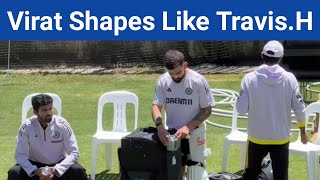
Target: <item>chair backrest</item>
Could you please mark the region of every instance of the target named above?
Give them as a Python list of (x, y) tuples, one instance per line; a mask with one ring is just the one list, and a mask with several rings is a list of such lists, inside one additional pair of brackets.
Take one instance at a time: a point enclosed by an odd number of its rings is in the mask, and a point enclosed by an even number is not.
[[(307, 126), (308, 121), (310, 116), (314, 115), (314, 113), (320, 113), (320, 102), (314, 102), (310, 104), (304, 109), (305, 114), (306, 124)], [(300, 131), (299, 133), (298, 139), (300, 142), (301, 137), (300, 139)], [(319, 128), (318, 129), (319, 131)]]
[(231, 129), (233, 131), (238, 130), (237, 124), (238, 126), (237, 122), (238, 118), (238, 113), (236, 107), (236, 101), (233, 106), (232, 122)]
[(134, 105), (135, 113), (134, 129), (138, 128), (138, 114), (139, 102), (138, 98), (134, 93), (126, 91), (114, 91), (110, 92), (107, 92), (100, 96), (98, 104), (97, 126), (97, 132), (99, 131), (103, 131), (103, 125), (102, 120), (103, 112), (103, 108), (106, 103), (113, 103), (114, 111), (113, 127), (112, 131), (119, 132), (127, 132), (126, 115), (126, 107), (127, 103), (131, 103)]
[[(28, 111), (32, 108), (32, 103), (31, 101), (33, 96), (34, 96), (41, 93), (34, 93), (25, 97), (23, 101), (22, 108), (22, 124), (27, 118)], [(58, 115), (61, 116), (62, 107), (62, 103), (61, 98), (57, 95), (53, 93), (44, 93), (42, 94), (46, 94), (52, 97), (53, 101), (53, 106), (57, 111)]]

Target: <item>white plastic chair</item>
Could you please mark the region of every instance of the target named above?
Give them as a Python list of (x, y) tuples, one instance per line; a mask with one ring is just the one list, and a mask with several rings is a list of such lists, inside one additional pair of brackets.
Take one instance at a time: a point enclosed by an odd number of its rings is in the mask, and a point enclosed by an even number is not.
[[(32, 108), (32, 103), (31, 101), (33, 96), (40, 94), (41, 93), (34, 93), (25, 97), (23, 101), (22, 108), (22, 124), (27, 118), (28, 111)], [(57, 94), (51, 93), (44, 93), (42, 94), (46, 94), (52, 97), (53, 101), (53, 106), (57, 111), (58, 116), (61, 116), (62, 110), (62, 103), (61, 99)]]
[[(320, 150), (320, 145), (314, 144), (309, 142), (306, 144), (302, 144), (300, 137), (300, 132), (298, 138), (296, 141), (289, 144), (289, 152), (295, 154), (302, 156), (306, 159), (307, 163), (308, 175), (308, 179), (311, 180), (319, 180), (318, 173), (318, 169)], [(314, 113), (320, 113), (320, 102), (315, 102), (310, 104), (305, 108), (306, 122), (307, 123), (310, 116)]]
[(247, 133), (239, 131), (237, 127), (238, 112), (237, 112), (235, 104), (234, 103), (233, 111), (232, 122), (232, 126), (231, 133), (224, 137), (224, 147), (223, 152), (224, 150), (223, 157), (222, 168), (222, 172), (225, 172), (227, 168), (228, 153), (229, 147), (232, 144), (237, 144), (241, 145), (241, 166), (243, 170), (245, 167), (245, 162), (247, 143)]
[[(112, 170), (112, 144), (121, 144), (121, 138), (131, 133), (127, 131), (126, 118), (126, 107), (127, 103), (133, 103), (135, 111), (134, 122), (134, 129), (138, 128), (138, 106), (139, 104), (138, 97), (133, 93), (125, 91), (114, 91), (112, 92), (108, 92), (102, 95), (99, 99), (98, 105), (97, 124), (97, 129), (96, 133), (92, 136), (92, 160), (91, 175), (91, 179), (94, 180), (96, 172), (96, 154), (97, 148), (99, 144), (104, 143), (105, 145), (105, 154), (106, 158), (107, 170)], [(103, 108), (106, 103), (113, 103), (114, 107), (113, 127), (112, 131), (103, 131), (103, 117), (102, 119), (103, 112)]]

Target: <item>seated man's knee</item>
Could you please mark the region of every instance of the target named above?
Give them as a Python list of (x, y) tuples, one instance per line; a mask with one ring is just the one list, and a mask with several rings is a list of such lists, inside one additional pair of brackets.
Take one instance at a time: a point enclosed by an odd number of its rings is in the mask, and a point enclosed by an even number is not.
[(69, 171), (70, 171), (69, 174), (70, 175), (73, 177), (77, 177), (77, 179), (82, 180), (87, 180), (87, 176), (86, 171), (80, 164), (77, 163), (73, 165), (69, 168), (68, 172)]
[(21, 167), (17, 165), (13, 166), (8, 172), (8, 180), (16, 180), (20, 179), (20, 175), (22, 175), (21, 172)]

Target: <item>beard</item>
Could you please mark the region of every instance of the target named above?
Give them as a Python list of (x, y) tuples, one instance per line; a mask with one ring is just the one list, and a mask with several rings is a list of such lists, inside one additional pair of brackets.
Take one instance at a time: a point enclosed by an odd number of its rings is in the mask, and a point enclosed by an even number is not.
[(45, 116), (42, 120), (42, 121), (46, 123), (50, 123), (52, 119), (52, 116), (50, 115)]
[(176, 79), (172, 78), (172, 80), (176, 83), (180, 83), (185, 76), (185, 73), (183, 76), (178, 79)]

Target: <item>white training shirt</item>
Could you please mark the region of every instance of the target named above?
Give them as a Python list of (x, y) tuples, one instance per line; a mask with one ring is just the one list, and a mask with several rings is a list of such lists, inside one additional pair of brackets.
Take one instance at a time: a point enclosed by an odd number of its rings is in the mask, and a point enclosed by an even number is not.
[[(61, 177), (69, 168), (72, 165), (78, 160), (79, 154), (77, 142), (74, 134), (72, 129), (67, 121), (63, 118), (59, 116), (54, 115), (51, 122), (48, 125), (45, 130), (41, 126), (36, 116), (33, 116), (25, 121), (22, 125), (19, 131), (17, 138), (17, 142), (15, 154), (15, 158), (18, 164), (26, 171), (29, 176), (32, 176), (32, 172), (38, 168), (36, 166), (31, 164), (29, 160), (30, 160), (45, 164), (56, 164), (56, 169), (59, 173)], [(59, 164), (58, 162), (62, 160)], [(64, 154), (67, 153), (67, 156)]]
[(215, 102), (210, 89), (208, 83), (204, 77), (198, 73), (190, 69), (188, 69), (187, 73), (180, 83), (177, 83), (173, 81), (168, 72), (164, 74), (158, 79), (156, 87), (155, 92), (153, 103), (165, 107), (167, 118), (167, 127), (174, 129), (178, 129), (184, 126), (195, 118), (196, 115), (200, 112), (200, 108), (205, 108), (209, 106), (213, 106), (214, 102)]

